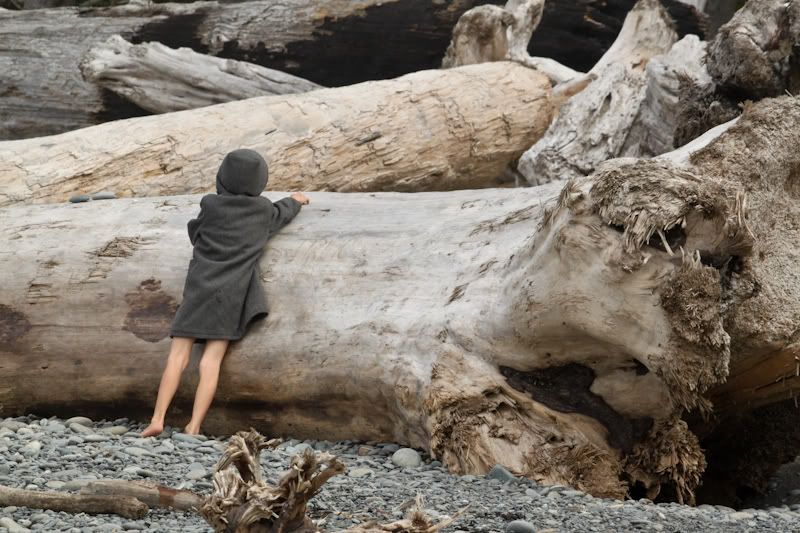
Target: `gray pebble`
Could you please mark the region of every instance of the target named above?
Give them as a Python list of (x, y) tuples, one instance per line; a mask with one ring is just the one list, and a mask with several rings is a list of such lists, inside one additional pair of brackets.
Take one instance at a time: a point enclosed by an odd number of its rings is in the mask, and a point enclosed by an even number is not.
[(506, 533), (536, 533), (537, 529), (530, 523), (526, 521), (522, 520), (516, 520), (511, 522), (507, 525), (505, 529)]
[(68, 426), (73, 432), (84, 435), (93, 434), (94, 430), (82, 424), (76, 422), (68, 425)]
[(89, 201), (91, 198), (89, 195), (81, 194), (77, 195), (75, 195), (69, 198), (69, 202), (72, 203), (80, 203)]
[(95, 193), (91, 196), (92, 200), (99, 200), (114, 199), (116, 198), (116, 194), (114, 192), (106, 191), (103, 191)]
[(518, 479), (513, 474), (504, 467), (502, 465), (496, 464), (491, 469), (485, 476), (490, 479), (495, 479), (502, 482), (515, 481)]
[(149, 451), (139, 447), (129, 446), (130, 447), (125, 447), (122, 451), (127, 454), (136, 457), (142, 457), (153, 456), (154, 454)]
[(68, 426), (74, 423), (80, 424), (84, 426), (92, 426), (93, 422), (90, 418), (81, 416), (78, 416), (67, 419), (64, 423), (67, 427)]
[(28, 426), (26, 424), (12, 419), (6, 419), (0, 422), (0, 428), (5, 428), (15, 433), (18, 429)]
[(421, 463), (421, 458), (418, 452), (410, 448), (402, 448), (393, 453), (391, 459), (392, 463), (400, 467), (409, 468), (419, 467)]
[(373, 470), (367, 467), (355, 467), (357, 468), (352, 468), (348, 470), (348, 474), (350, 477), (359, 478), (369, 476), (374, 474)]

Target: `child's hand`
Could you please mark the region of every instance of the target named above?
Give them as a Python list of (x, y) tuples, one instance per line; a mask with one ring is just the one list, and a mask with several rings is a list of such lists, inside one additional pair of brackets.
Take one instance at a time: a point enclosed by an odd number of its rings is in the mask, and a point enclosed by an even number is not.
[(300, 192), (296, 192), (291, 195), (291, 198), (295, 199), (295, 200), (304, 205), (308, 204), (310, 202), (309, 198), (304, 195), (304, 194)]

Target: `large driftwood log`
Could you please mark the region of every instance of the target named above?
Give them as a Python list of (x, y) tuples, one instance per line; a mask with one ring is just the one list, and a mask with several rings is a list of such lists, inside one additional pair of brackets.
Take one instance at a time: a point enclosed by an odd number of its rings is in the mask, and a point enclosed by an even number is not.
[(530, 184), (535, 185), (557, 180), (565, 180), (589, 174), (603, 161), (622, 155), (628, 133), (636, 118), (646, 93), (646, 66), (652, 57), (669, 51), (678, 38), (668, 14), (657, 0), (640, 0), (629, 14), (616, 41), (590, 72), (597, 78), (583, 91), (565, 104), (545, 135), (534, 144), (519, 160), (518, 170)]
[(188, 48), (173, 49), (158, 43), (147, 43), (132, 45), (118, 35), (114, 35), (109, 40), (92, 47), (79, 65), (85, 79), (113, 92), (150, 112), (160, 113), (198, 108), (204, 106), (261, 96), (301, 93), (320, 88), (318, 84), (285, 73), (246, 62), (218, 58), (195, 52)]
[[(116, 34), (136, 44), (154, 41), (173, 48), (188, 47), (198, 52), (230, 59), (242, 60), (298, 76), (325, 86), (340, 86), (376, 79), (386, 79), (429, 68), (438, 68), (459, 16), (483, 0), (363, 0), (356, 2), (349, 0), (263, 0), (237, 3), (197, 2), (190, 4), (155, 4), (144, 1), (107, 9), (68, 8), (0, 13), (0, 73), (0, 140), (49, 135), (111, 120), (147, 114), (141, 109), (82, 79), (78, 66), (88, 49)], [(613, 41), (633, 0), (592, 0), (576, 3), (572, 0), (551, 0), (546, 4), (542, 27), (531, 42), (537, 54), (582, 70), (577, 64), (593, 63)], [(675, 17), (682, 21), (688, 32), (698, 33), (698, 19), (676, 0), (669, 0)]]
[(800, 89), (800, 2), (776, 0), (750, 0), (720, 30), (709, 47), (708, 60), (708, 71), (719, 87), (738, 96), (740, 100), (782, 95), (786, 91), (796, 94)]
[(673, 45), (668, 53), (654, 57), (646, 66), (646, 91), (638, 113), (627, 133), (620, 155), (636, 157), (650, 157), (669, 152), (682, 143), (676, 145), (676, 140), (686, 122), (679, 122), (680, 112), (683, 108), (680, 99), (682, 87), (690, 84), (694, 87), (706, 86), (712, 83), (705, 67), (706, 43), (693, 35), (688, 35)]
[(214, 174), (225, 152), (243, 146), (259, 150), (270, 164), (270, 187), (277, 189), (360, 191), (388, 190), (411, 191), (494, 186), (509, 164), (542, 135), (551, 120), (553, 106), (548, 79), (535, 71), (512, 63), (489, 63), (452, 69), (425, 71), (390, 80), (287, 96), (257, 98), (169, 114), (119, 121), (43, 139), (0, 142), (0, 206), (20, 202), (64, 202), (73, 193), (112, 190), (123, 196), (157, 196), (214, 190)]
[(554, 84), (566, 82), (582, 74), (551, 59), (530, 56), (527, 50), (533, 32), (540, 23), (544, 7), (544, 0), (509, 0), (504, 8), (489, 4), (476, 7), (463, 14), (454, 28), (452, 38), (442, 62), (442, 68), (448, 68), (485, 62), (512, 60), (538, 70), (549, 77)]
[[(610, 161), (594, 174), (559, 186), (407, 195), (317, 193), (299, 218), (272, 240), (261, 267), (273, 313), (230, 349), (206, 430), (228, 433), (251, 425), (269, 434), (338, 439), (391, 440), (425, 448), (455, 472), (484, 472), (496, 462), (543, 482), (569, 484), (598, 495), (622, 497), (633, 484), (645, 487), (652, 498), (664, 487), (678, 499), (690, 500), (703, 472), (704, 458), (698, 441), (678, 416), (690, 409), (710, 410), (705, 394), (731, 374), (792, 343), (800, 316), (800, 290), (794, 258), (799, 217), (793, 173), (799, 162), (794, 140), (800, 131), (800, 103), (792, 97), (759, 102), (722, 135), (691, 156), (691, 164), (682, 169), (664, 161)], [(0, 386), (0, 414), (81, 412), (146, 417), (151, 408), (168, 343), (168, 327), (177, 305), (191, 249), (184, 225), (197, 211), (197, 196), (156, 199), (125, 199), (87, 204), (8, 207), (0, 212), (0, 282), (4, 288), (0, 309), (0, 355), (9, 386)], [(187, 417), (196, 380), (192, 376), (176, 396), (174, 420)], [(743, 189), (747, 187), (750, 216), (746, 222)]]

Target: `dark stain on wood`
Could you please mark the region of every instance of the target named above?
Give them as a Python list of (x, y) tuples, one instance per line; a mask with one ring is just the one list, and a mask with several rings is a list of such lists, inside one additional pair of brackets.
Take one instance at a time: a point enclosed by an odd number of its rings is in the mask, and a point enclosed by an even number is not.
[(590, 388), (596, 376), (591, 368), (575, 363), (525, 372), (501, 365), (500, 371), (512, 388), (527, 393), (534, 400), (554, 410), (566, 413), (578, 413), (593, 418), (605, 426), (608, 431), (608, 442), (614, 447), (628, 453), (632, 451), (633, 447), (652, 428), (652, 418), (640, 418), (632, 419), (622, 416), (609, 406), (603, 398), (591, 392)]
[(465, 292), (466, 288), (467, 288), (468, 284), (463, 284), (454, 288), (448, 300), (446, 306), (453, 302), (461, 298)]
[(31, 328), (31, 325), (26, 315), (10, 306), (2, 304), (0, 304), (0, 349), (10, 349), (18, 340), (26, 335)]
[(179, 491), (165, 486), (158, 485), (156, 487), (159, 495), (158, 500), (158, 505), (164, 507), (174, 507), (176, 497)]
[(149, 342), (157, 342), (167, 337), (169, 333), (171, 323), (178, 307), (176, 300), (161, 289), (161, 281), (151, 278), (141, 282), (137, 288), (125, 295), (125, 299), (130, 309), (125, 318), (124, 329), (133, 333), (136, 337)]

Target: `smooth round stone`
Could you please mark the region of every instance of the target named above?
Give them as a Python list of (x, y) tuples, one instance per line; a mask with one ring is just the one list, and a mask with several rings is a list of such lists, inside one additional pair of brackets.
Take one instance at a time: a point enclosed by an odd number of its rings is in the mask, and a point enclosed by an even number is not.
[(111, 438), (107, 435), (95, 434), (88, 434), (83, 437), (85, 442), (92, 443), (102, 442), (109, 441)]
[(73, 432), (78, 433), (84, 435), (93, 434), (94, 430), (82, 424), (78, 423), (69, 423), (69, 427)]
[(10, 473), (11, 469), (10, 465), (6, 463), (2, 463), (4, 464), (0, 464), (0, 475), (6, 475)]
[(66, 431), (66, 426), (60, 423), (56, 422), (52, 422), (45, 426), (45, 430), (49, 433), (61, 433)]
[(400, 467), (408, 468), (412, 468), (420, 466), (422, 462), (419, 454), (417, 451), (410, 448), (402, 448), (393, 453), (391, 459), (392, 463)]
[(6, 428), (14, 432), (15, 432), (21, 428), (27, 427), (27, 424), (14, 420), (8, 419), (0, 422), (0, 428)]
[(69, 198), (69, 202), (72, 203), (80, 203), (89, 201), (92, 198), (88, 195), (84, 194), (79, 194), (81, 195), (75, 195)]
[(129, 447), (125, 447), (122, 451), (127, 454), (136, 457), (142, 457), (155, 455), (149, 451), (139, 447), (130, 446)]
[(22, 427), (17, 430), (17, 435), (31, 435), (35, 433), (35, 431), (29, 427)]
[(65, 482), (57, 480), (50, 480), (52, 481), (48, 481), (45, 485), (51, 489), (58, 490), (64, 487), (65, 483)]
[(103, 191), (93, 194), (91, 197), (92, 200), (99, 200), (116, 199), (116, 195), (114, 192), (108, 191)]
[(495, 464), (486, 475), (487, 478), (497, 480), (501, 482), (515, 481), (517, 478), (509, 471), (501, 465)]
[(526, 521), (522, 520), (515, 520), (506, 525), (505, 533), (536, 533), (537, 529), (530, 523)]
[(119, 436), (126, 434), (130, 430), (125, 426), (118, 425), (102, 429), (101, 431), (108, 434), (112, 435)]
[(90, 418), (81, 416), (78, 416), (67, 419), (64, 423), (67, 427), (68, 426), (75, 423), (85, 426), (89, 426), (93, 425), (93, 421)]
[(38, 456), (41, 451), (42, 447), (42, 443), (39, 441), (31, 441), (23, 447), (21, 451), (24, 456), (30, 457), (34, 457)]
[(190, 435), (182, 433), (173, 433), (171, 437), (174, 440), (181, 442), (197, 445), (201, 445), (201, 440), (197, 438), (193, 435)]
[(350, 477), (358, 478), (363, 477), (369, 476), (374, 474), (374, 472), (371, 468), (365, 467), (358, 467), (347, 470)]

